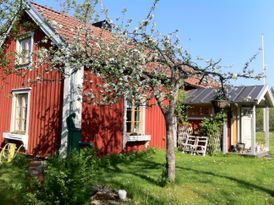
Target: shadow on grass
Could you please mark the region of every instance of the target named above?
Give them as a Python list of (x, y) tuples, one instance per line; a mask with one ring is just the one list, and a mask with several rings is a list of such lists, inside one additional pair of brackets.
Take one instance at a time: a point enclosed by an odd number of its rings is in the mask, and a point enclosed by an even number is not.
[[(164, 199), (159, 196), (159, 198), (155, 193), (148, 191), (151, 189), (150, 186), (155, 186), (161, 188), (160, 183), (158, 179), (163, 168), (165, 164), (156, 162), (151, 158), (151, 151), (126, 155), (116, 155), (108, 156), (102, 160), (103, 166), (100, 167), (104, 170), (97, 175), (97, 183), (104, 185), (109, 185), (116, 188), (123, 188), (127, 190), (129, 194), (129, 197), (140, 202), (144, 204), (160, 205), (169, 204), (168, 199)], [(117, 172), (119, 176), (118, 179), (114, 177), (117, 176)]]
[[(165, 198), (160, 196), (159, 197), (154, 195), (156, 193), (147, 193), (150, 191), (145, 191), (145, 187), (147, 187), (147, 190), (153, 190), (152, 186), (157, 187), (161, 190), (161, 184), (159, 180), (161, 176), (161, 172), (166, 164), (160, 163), (152, 157), (154, 154), (142, 153), (144, 154), (137, 154), (132, 156), (120, 157), (113, 158), (109, 164), (111, 166), (105, 166), (104, 168), (105, 172), (104, 173), (99, 180), (102, 183), (113, 185), (117, 187), (122, 187), (128, 190), (130, 194), (132, 194), (133, 198), (139, 200), (145, 204), (164, 204), (168, 203), (170, 199)], [(239, 187), (242, 187), (247, 190), (257, 191), (265, 193), (273, 197), (274, 195), (274, 190), (264, 187), (236, 177), (219, 174), (213, 171), (209, 171), (197, 170), (192, 168), (180, 166), (178, 162), (176, 167), (177, 171), (188, 172), (194, 173), (191, 175), (197, 176), (197, 180), (203, 183), (210, 183), (211, 179), (207, 181), (208, 178), (202, 176), (211, 176), (216, 179), (217, 178), (221, 178), (226, 179), (239, 184)], [(218, 196), (215, 197), (209, 194), (204, 190), (198, 191), (200, 190), (193, 189), (192, 191), (196, 193), (201, 197), (205, 199), (211, 203), (225, 203), (229, 202), (230, 204), (239, 203), (238, 199), (231, 197), (231, 193), (227, 191), (220, 189), (218, 192)], [(118, 179), (113, 179), (110, 177), (117, 175), (119, 173)], [(130, 181), (129, 183), (123, 182), (128, 179)], [(140, 195), (145, 197), (144, 202)], [(176, 185), (180, 186), (180, 183)], [(133, 179), (134, 176), (136, 180)], [(182, 184), (182, 189), (184, 188)]]
[(264, 192), (268, 194), (273, 197), (274, 197), (274, 191), (270, 189), (254, 184), (251, 183), (244, 180), (239, 179), (234, 177), (221, 175), (219, 174), (208, 171), (195, 170), (195, 169), (190, 168), (186, 168), (178, 166), (175, 167), (178, 169), (184, 170), (186, 171), (190, 171), (200, 175), (202, 174), (207, 175), (211, 175), (209, 176), (224, 178), (235, 182), (239, 184), (239, 185), (244, 187), (248, 189), (256, 189), (256, 190)]
[[(165, 198), (164, 200), (160, 197), (158, 198), (154, 196), (153, 195), (149, 190), (150, 189), (145, 189), (144, 187), (139, 185), (135, 183), (131, 183), (127, 184), (122, 182), (124, 181), (114, 180), (109, 181), (105, 176), (97, 181), (97, 185), (100, 184), (98, 185), (102, 184), (104, 186), (108, 184), (109, 185), (113, 188), (120, 189), (125, 189), (128, 193), (128, 197), (135, 203), (128, 203), (131, 204), (135, 204), (136, 200), (137, 201), (141, 204), (156, 205), (164, 205), (168, 204), (168, 202)], [(123, 174), (132, 174), (129, 172), (125, 173), (124, 171)], [(140, 178), (144, 179), (143, 176), (139, 175)], [(146, 179), (149, 181), (150, 181), (150, 179)], [(152, 182), (153, 184), (156, 182)]]
[[(161, 185), (161, 182), (150, 175), (152, 170), (158, 171), (160, 175), (162, 168), (163, 169), (165, 165), (166, 164), (159, 163), (148, 159), (150, 152), (145, 152), (141, 153), (138, 153), (130, 155), (126, 157), (119, 157), (119, 155), (114, 155), (106, 158), (107, 162), (103, 167), (104, 170), (110, 175), (118, 173), (135, 176), (147, 181), (149, 183), (159, 186)], [(122, 170), (119, 166), (119, 165), (124, 167)]]

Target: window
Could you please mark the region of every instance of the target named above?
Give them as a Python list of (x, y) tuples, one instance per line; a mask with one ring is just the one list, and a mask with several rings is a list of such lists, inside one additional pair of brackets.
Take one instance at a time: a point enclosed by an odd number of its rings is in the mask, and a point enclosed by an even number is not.
[(210, 115), (212, 112), (212, 108), (210, 106), (202, 105), (197, 105), (199, 106), (193, 105), (188, 111), (188, 116), (191, 117), (206, 117), (210, 116)]
[(32, 57), (33, 38), (33, 34), (31, 33), (29, 33), (23, 36), (18, 38), (17, 41), (17, 50), (17, 65), (27, 65), (31, 63)]
[(27, 133), (28, 121), (29, 100), (29, 91), (14, 91), (13, 94), (13, 105), (12, 116), (11, 129), (12, 133), (20, 134), (24, 135)]
[(145, 110), (144, 106), (136, 105), (134, 100), (127, 100), (126, 103), (126, 132), (129, 134), (133, 135), (137, 135), (144, 134), (144, 114)]

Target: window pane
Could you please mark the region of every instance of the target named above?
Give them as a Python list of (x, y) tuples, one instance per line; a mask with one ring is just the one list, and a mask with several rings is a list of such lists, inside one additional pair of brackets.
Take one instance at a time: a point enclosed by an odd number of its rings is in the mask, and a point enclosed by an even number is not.
[(127, 108), (132, 108), (132, 104), (131, 100), (127, 100)]
[(26, 113), (24, 108), (22, 108), (21, 111), (21, 117), (20, 115), (21, 119), (22, 120), (26, 119)]
[(26, 41), (24, 40), (22, 40), (21, 43), (22, 46), (21, 47), (22, 51), (26, 49)]
[(26, 38), (19, 41), (19, 63), (21, 64), (25, 64), (30, 63), (31, 55), (31, 37), (27, 38)]
[(20, 124), (19, 120), (16, 120), (15, 123), (15, 131), (18, 131), (19, 129)]
[(127, 100), (127, 104), (126, 119), (126, 131), (127, 133), (136, 134), (142, 134), (142, 109), (144, 109), (140, 106), (135, 106), (135, 105), (134, 101), (131, 101)]
[(26, 121), (23, 119), (21, 119), (20, 122), (20, 131), (25, 131), (26, 129), (25, 130), (26, 126), (26, 122), (25, 124)]
[(127, 122), (126, 125), (126, 132), (129, 133), (131, 132), (131, 122)]
[(140, 121), (140, 109), (138, 109), (134, 112), (135, 116), (135, 121)]
[(15, 95), (15, 102), (14, 119), (14, 131), (16, 132), (25, 133), (26, 129), (27, 121), (26, 122), (27, 116), (27, 108), (28, 94), (26, 93), (22, 94), (19, 94)]
[(139, 128), (139, 122), (135, 122), (134, 128), (134, 132), (137, 133), (141, 133), (139, 132), (140, 130), (139, 131), (140, 126)]
[(132, 113), (131, 115), (132, 111), (128, 109), (127, 112), (126, 117), (126, 121), (131, 121), (132, 119)]

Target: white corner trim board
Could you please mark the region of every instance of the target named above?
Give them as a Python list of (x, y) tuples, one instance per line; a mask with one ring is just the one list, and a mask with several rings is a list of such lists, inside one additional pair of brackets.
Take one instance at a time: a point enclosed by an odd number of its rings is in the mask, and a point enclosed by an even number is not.
[(75, 72), (72, 73), (72, 69), (66, 66), (65, 71), (68, 75), (64, 80), (63, 97), (62, 119), (61, 145), (59, 151), (59, 153), (63, 156), (67, 155), (66, 154), (67, 146), (67, 142), (68, 132), (67, 127), (66, 120), (69, 115), (73, 113), (76, 113), (75, 125), (79, 128), (81, 128), (82, 116), (82, 104), (83, 94), (84, 72), (84, 67), (82, 67)]

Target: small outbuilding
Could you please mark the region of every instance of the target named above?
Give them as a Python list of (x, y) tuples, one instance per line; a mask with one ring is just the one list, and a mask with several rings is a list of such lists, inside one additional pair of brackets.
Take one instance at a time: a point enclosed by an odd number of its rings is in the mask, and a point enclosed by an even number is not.
[[(255, 85), (253, 86), (235, 86), (227, 88), (227, 101), (216, 101), (217, 95), (217, 89), (211, 88), (202, 88), (188, 91), (186, 95), (186, 104), (190, 106), (188, 115), (188, 119), (192, 124), (194, 134), (196, 133), (199, 127), (199, 123), (204, 119), (213, 116), (220, 108), (224, 108), (227, 113), (223, 129), (223, 135), (221, 139), (222, 152), (226, 153), (232, 151), (237, 151), (244, 155), (261, 156), (267, 155), (269, 151), (269, 108), (274, 107), (274, 98), (268, 85)], [(264, 119), (265, 135), (264, 139), (259, 139), (256, 135), (256, 108), (264, 108)]]

